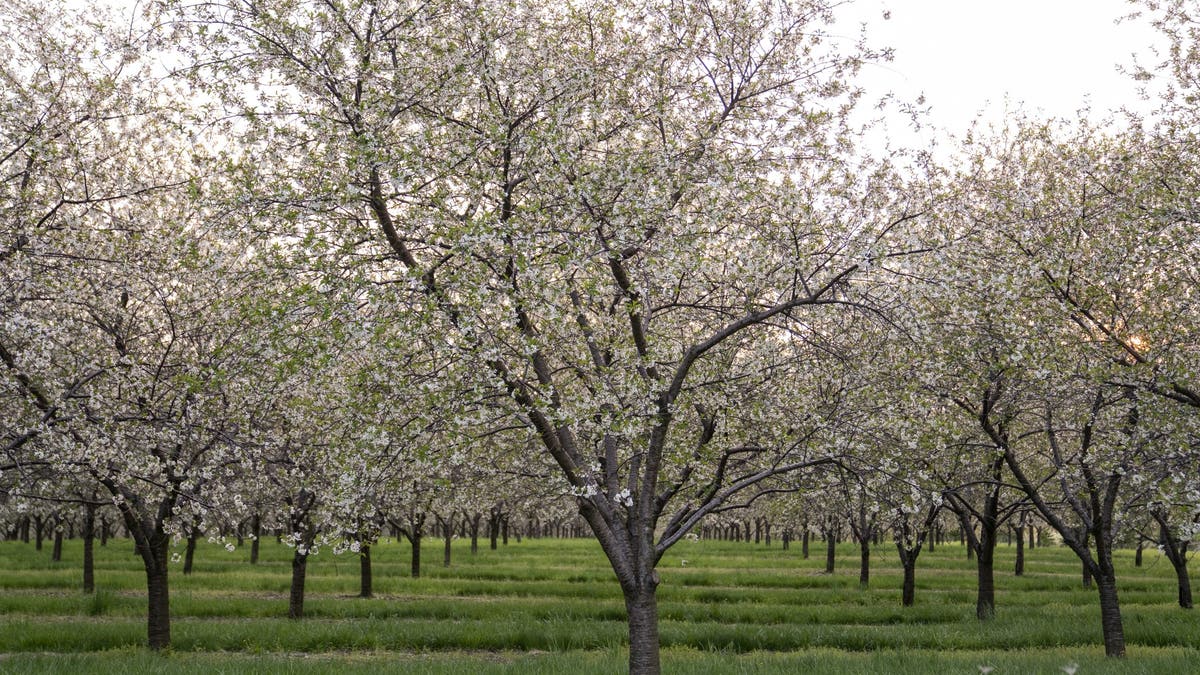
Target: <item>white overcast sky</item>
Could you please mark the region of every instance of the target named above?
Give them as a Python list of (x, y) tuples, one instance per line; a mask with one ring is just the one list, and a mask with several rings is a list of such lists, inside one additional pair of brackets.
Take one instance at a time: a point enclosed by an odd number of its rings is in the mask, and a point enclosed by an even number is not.
[(867, 67), (863, 82), (872, 96), (890, 90), (909, 100), (924, 92), (934, 125), (952, 133), (961, 133), (980, 112), (991, 121), (1001, 118), (1006, 105), (1049, 116), (1074, 118), (1078, 109), (1088, 101), (1097, 114), (1126, 105), (1144, 111), (1150, 106), (1138, 99), (1136, 82), (1116, 69), (1118, 65), (1132, 65), (1135, 52), (1147, 66), (1158, 62), (1151, 50), (1158, 37), (1144, 19), (1116, 23), (1117, 19), (1136, 9), (1125, 0), (858, 0), (840, 9), (834, 33), (853, 34), (859, 22), (867, 22), (869, 44), (896, 48), (894, 63)]

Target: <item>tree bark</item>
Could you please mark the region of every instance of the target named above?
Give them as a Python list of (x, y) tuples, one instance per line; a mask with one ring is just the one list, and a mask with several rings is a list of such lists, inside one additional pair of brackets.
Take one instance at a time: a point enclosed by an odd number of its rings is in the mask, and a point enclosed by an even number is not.
[(250, 564), (257, 565), (259, 558), (261, 536), (262, 532), (260, 515), (256, 513), (252, 519), (252, 536), (250, 560)]
[(155, 532), (147, 539), (139, 536), (138, 548), (142, 557), (147, 577), (148, 605), (148, 645), (151, 650), (158, 651), (169, 647), (171, 638), (169, 603), (169, 584), (167, 563), (169, 538), (165, 533)]
[(292, 573), (289, 598), (288, 619), (299, 619), (303, 618), (306, 575), (307, 553), (301, 553), (303, 543), (297, 542), (292, 563)]
[(913, 606), (915, 599), (915, 572), (916, 556), (906, 556), (902, 559), (903, 571), (902, 600), (902, 606), (907, 607)]
[(1017, 527), (1015, 539), (1016, 541), (1016, 556), (1014, 570), (1014, 576), (1023, 576), (1024, 572), (1024, 554), (1025, 552), (1024, 541), (1025, 543), (1023, 527)]
[(84, 517), (82, 529), (83, 549), (83, 593), (91, 593), (95, 592), (94, 569), (94, 543), (96, 512), (97, 506), (90, 502), (84, 505)]
[(182, 572), (185, 576), (191, 574), (193, 570), (194, 557), (197, 541), (197, 531), (195, 525), (189, 531), (185, 552), (185, 557)]
[(625, 599), (628, 617), (629, 641), (629, 674), (634, 675), (656, 675), (661, 672), (659, 649), (658, 621), (655, 584), (651, 583), (632, 591), (626, 590)]
[(1122, 619), (1119, 606), (1116, 584), (1115, 575), (1102, 573), (1096, 580), (1100, 599), (1102, 627), (1106, 656), (1111, 657), (1124, 657), (1126, 650)]
[(836, 542), (833, 530), (830, 529), (825, 532), (826, 540), (826, 557), (825, 572), (833, 575), (835, 567)]
[(63, 529), (61, 523), (56, 521), (54, 531), (54, 538), (51, 559), (54, 562), (60, 562), (62, 559), (63, 541), (64, 537)]
[(372, 562), (371, 559), (371, 545), (362, 543), (360, 551), (360, 592), (359, 596), (363, 598), (371, 598), (373, 594)]
[(860, 579), (859, 577), (860, 588), (865, 589), (869, 587), (870, 571), (870, 538), (864, 534), (860, 539)]
[(414, 531), (408, 536), (411, 546), (411, 560), (410, 573), (412, 578), (419, 578), (421, 565), (420, 560), (422, 533), (419, 531)]

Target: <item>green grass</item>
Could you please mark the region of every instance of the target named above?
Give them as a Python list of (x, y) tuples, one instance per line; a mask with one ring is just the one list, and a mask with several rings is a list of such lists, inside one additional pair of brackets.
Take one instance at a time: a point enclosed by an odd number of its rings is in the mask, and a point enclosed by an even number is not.
[[(118, 540), (97, 549), (97, 594), (80, 593), (81, 544), (68, 541), (60, 564), (26, 544), (0, 541), (0, 672), (215, 672), (612, 673), (624, 669), (626, 632), (623, 603), (613, 575), (594, 541), (541, 539), (470, 555), (466, 542), (456, 542), (453, 567), (441, 567), (440, 545), (428, 547), (422, 579), (408, 577), (408, 545), (389, 540), (373, 548), (376, 599), (358, 599), (358, 558), (322, 553), (310, 560), (304, 621), (286, 620), (291, 550), (266, 540), (259, 565), (248, 565), (248, 550), (198, 549), (195, 574), (184, 577), (178, 564), (171, 568), (172, 651), (162, 656), (145, 651), (144, 575), (128, 541)], [(948, 545), (924, 554), (918, 566), (916, 607), (900, 608), (900, 572), (892, 546), (875, 549), (870, 589), (858, 588), (856, 547), (839, 549), (839, 570), (823, 575), (823, 548), (804, 561), (798, 551), (739, 543), (685, 541), (662, 560), (659, 602), (664, 669), (669, 672), (979, 673), (979, 666), (995, 666), (995, 673), (1059, 673), (1065, 664), (1079, 663), (1079, 673), (1180, 673), (1200, 670), (1200, 618), (1175, 606), (1174, 570), (1155, 551), (1147, 552), (1145, 566), (1135, 569), (1130, 551), (1118, 559), (1120, 592), (1130, 656), (1117, 662), (1103, 657), (1096, 592), (1081, 587), (1078, 562), (1066, 549), (1040, 548), (1027, 551), (1026, 577), (1011, 575), (1013, 549), (1001, 545), (997, 558), (997, 619), (983, 624), (974, 619), (975, 570), (960, 546)]]

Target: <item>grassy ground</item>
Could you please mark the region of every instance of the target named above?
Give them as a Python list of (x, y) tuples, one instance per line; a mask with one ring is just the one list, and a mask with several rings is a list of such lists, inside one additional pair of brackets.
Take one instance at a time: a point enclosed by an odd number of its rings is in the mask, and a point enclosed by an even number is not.
[[(624, 668), (624, 608), (613, 576), (594, 541), (528, 540), (471, 556), (466, 542), (456, 542), (453, 567), (442, 568), (440, 542), (429, 541), (423, 578), (408, 578), (408, 545), (388, 540), (374, 549), (376, 599), (358, 599), (358, 558), (323, 553), (310, 560), (305, 620), (286, 620), (291, 550), (265, 541), (260, 565), (248, 565), (248, 548), (231, 553), (212, 545), (199, 548), (195, 573), (185, 577), (177, 564), (171, 572), (173, 650), (164, 656), (145, 652), (144, 574), (128, 540), (97, 548), (97, 594), (79, 593), (81, 544), (69, 541), (60, 564), (25, 544), (0, 541), (0, 672), (217, 673), (221, 672), (612, 673)], [(796, 545), (789, 551), (748, 544), (686, 541), (663, 559), (659, 600), (666, 672), (978, 673), (988, 665), (997, 673), (1058, 673), (1075, 663), (1079, 673), (1200, 673), (1200, 618), (1175, 606), (1174, 574), (1168, 562), (1151, 550), (1142, 569), (1135, 568), (1129, 551), (1118, 560), (1121, 600), (1130, 655), (1120, 662), (1103, 658), (1096, 593), (1081, 587), (1078, 563), (1066, 549), (1042, 548), (1027, 551), (1026, 577), (1011, 575), (1013, 549), (1000, 546), (997, 568), (997, 619), (983, 625), (974, 618), (974, 568), (958, 545), (942, 546), (920, 558), (916, 607), (900, 608), (899, 568), (890, 545), (876, 548), (870, 590), (858, 588), (857, 548), (839, 549), (839, 570), (833, 575), (822, 574), (823, 548), (804, 561)]]

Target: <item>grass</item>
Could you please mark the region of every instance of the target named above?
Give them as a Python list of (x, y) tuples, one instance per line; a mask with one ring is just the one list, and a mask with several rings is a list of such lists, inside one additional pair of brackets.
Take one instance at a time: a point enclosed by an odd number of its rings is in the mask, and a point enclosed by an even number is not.
[[(626, 632), (623, 603), (611, 570), (593, 541), (538, 539), (470, 555), (466, 542), (456, 542), (453, 567), (441, 568), (440, 545), (428, 547), (422, 579), (408, 577), (408, 545), (389, 540), (373, 548), (376, 599), (358, 599), (358, 560), (323, 553), (310, 560), (304, 621), (286, 620), (291, 550), (265, 540), (259, 565), (248, 565), (248, 551), (200, 547), (194, 574), (184, 577), (178, 564), (171, 569), (172, 651), (159, 655), (145, 651), (144, 574), (128, 540), (97, 547), (96, 594), (79, 593), (81, 544), (67, 541), (62, 562), (50, 563), (49, 552), (16, 542), (0, 542), (0, 672), (191, 672), (612, 673), (624, 669)], [(946, 545), (923, 555), (918, 566), (916, 607), (900, 608), (900, 570), (890, 545), (875, 549), (870, 589), (858, 588), (857, 548), (839, 549), (839, 570), (823, 575), (823, 548), (804, 561), (798, 551), (740, 543), (684, 541), (662, 560), (659, 602), (664, 671), (671, 672), (979, 673), (979, 666), (993, 666), (995, 673), (1059, 673), (1066, 664), (1077, 663), (1079, 673), (1193, 673), (1200, 663), (1200, 619), (1175, 605), (1174, 572), (1156, 552), (1147, 552), (1145, 566), (1135, 569), (1130, 551), (1118, 558), (1121, 601), (1130, 656), (1117, 662), (1103, 657), (1096, 592), (1081, 587), (1078, 561), (1064, 548), (1027, 550), (1026, 577), (1011, 575), (1013, 549), (1001, 545), (997, 558), (997, 619), (983, 624), (974, 619), (974, 567), (960, 546)]]

